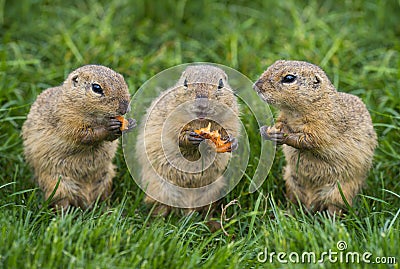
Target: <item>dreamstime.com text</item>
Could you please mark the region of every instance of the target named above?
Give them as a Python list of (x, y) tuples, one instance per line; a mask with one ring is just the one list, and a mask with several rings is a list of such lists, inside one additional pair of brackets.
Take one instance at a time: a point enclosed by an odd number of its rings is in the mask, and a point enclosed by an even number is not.
[(377, 264), (396, 264), (397, 262), (396, 257), (373, 257), (373, 253), (369, 252), (365, 252), (361, 253), (357, 252), (345, 251), (347, 248), (347, 243), (344, 241), (337, 241), (337, 247), (338, 251), (334, 251), (330, 249), (319, 254), (317, 254), (313, 251), (300, 253), (296, 252), (274, 252), (276, 251), (269, 252), (267, 248), (257, 254), (257, 258), (258, 262), (263, 263), (272, 263), (276, 262), (284, 264), (289, 263), (309, 264), (324, 263), (337, 263), (356, 264), (360, 263)]

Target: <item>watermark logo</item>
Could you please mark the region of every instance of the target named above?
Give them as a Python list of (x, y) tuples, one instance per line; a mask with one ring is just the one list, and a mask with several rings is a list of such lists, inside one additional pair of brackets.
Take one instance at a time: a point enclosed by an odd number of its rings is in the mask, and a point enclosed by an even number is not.
[(257, 254), (257, 261), (261, 263), (280, 263), (284, 264), (288, 263), (311, 264), (335, 263), (356, 264), (364, 263), (369, 264), (396, 264), (397, 262), (396, 257), (374, 257), (372, 252), (361, 252), (347, 251), (348, 247), (347, 243), (341, 240), (337, 242), (336, 247), (338, 251), (331, 249), (318, 253), (311, 251), (306, 251), (301, 253), (295, 252), (282, 252), (270, 251), (266, 248)]
[(339, 251), (343, 251), (343, 250), (347, 249), (347, 243), (344, 241), (338, 241), (337, 244), (337, 248)]
[[(255, 192), (267, 177), (275, 155), (275, 145), (261, 139), (259, 132), (260, 126), (273, 124), (273, 116), (267, 104), (263, 102), (252, 88), (253, 84), (246, 76), (231, 68), (221, 65), (206, 63), (195, 63), (176, 66), (159, 73), (144, 83), (131, 99), (131, 110), (127, 117), (137, 119), (138, 127), (123, 136), (123, 151), (130, 174), (142, 190), (146, 192), (147, 198), (170, 206), (184, 208), (195, 208), (207, 205), (220, 199), (230, 192), (242, 178), (249, 178), (249, 175), (244, 176), (250, 160), (257, 160), (255, 172), (251, 177), (250, 192)], [(214, 137), (206, 138), (195, 132), (208, 128)]]

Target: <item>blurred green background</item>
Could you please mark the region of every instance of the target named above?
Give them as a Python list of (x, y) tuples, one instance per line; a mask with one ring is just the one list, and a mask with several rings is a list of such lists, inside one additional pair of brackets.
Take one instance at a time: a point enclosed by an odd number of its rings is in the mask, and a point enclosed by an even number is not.
[[(282, 266), (278, 261), (273, 264), (257, 262), (257, 254), (266, 248), (270, 251), (314, 251), (319, 254), (330, 249), (336, 250), (336, 241), (343, 240), (348, 243), (348, 251), (371, 252), (374, 256), (393, 256), (399, 258), (400, 224), (400, 54), (400, 1), (293, 1), (116, 1), (22, 1), (0, 1), (0, 268), (132, 268), (136, 267), (145, 268), (240, 268), (264, 266)], [(244, 179), (221, 203), (226, 204), (236, 198), (242, 206), (230, 206), (227, 214), (233, 218), (224, 222), (229, 236), (220, 231), (211, 234), (203, 217), (196, 215), (190, 216), (174, 215), (164, 219), (149, 218), (149, 211), (141, 203), (143, 195), (129, 175), (120, 150), (115, 161), (118, 167), (118, 174), (114, 184), (114, 193), (110, 200), (107, 215), (102, 207), (89, 212), (74, 211), (64, 216), (56, 216), (42, 204), (40, 193), (31, 181), (32, 173), (23, 158), (20, 131), (31, 104), (39, 93), (49, 87), (60, 85), (70, 71), (82, 65), (91, 63), (106, 65), (123, 74), (133, 94), (147, 80), (160, 71), (178, 64), (198, 61), (222, 64), (236, 69), (255, 81), (262, 72), (277, 59), (305, 60), (321, 66), (338, 89), (361, 97), (370, 111), (380, 141), (372, 169), (363, 192), (357, 199), (354, 213), (341, 220), (309, 215), (297, 211), (288, 216), (284, 194), (284, 184), (281, 175), (284, 159), (279, 150), (261, 193), (247, 193), (248, 185)], [(351, 263), (360, 269), (364, 264)], [(325, 266), (341, 266), (331, 262)], [(255, 159), (249, 165), (257, 164)]]

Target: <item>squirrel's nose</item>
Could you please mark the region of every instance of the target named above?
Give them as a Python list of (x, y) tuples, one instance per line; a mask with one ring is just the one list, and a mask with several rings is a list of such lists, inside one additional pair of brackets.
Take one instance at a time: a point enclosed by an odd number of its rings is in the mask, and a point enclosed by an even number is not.
[(253, 85), (253, 89), (257, 91), (258, 92), (260, 92), (263, 84), (264, 82), (264, 81), (260, 79), (256, 81)]
[(119, 107), (117, 112), (121, 114), (122, 115), (126, 114), (128, 112), (129, 106), (129, 101), (125, 100), (121, 100), (123, 101), (119, 101)]
[(195, 103), (196, 107), (200, 110), (204, 110), (208, 109), (209, 103), (209, 101), (207, 97), (200, 97), (195, 99)]

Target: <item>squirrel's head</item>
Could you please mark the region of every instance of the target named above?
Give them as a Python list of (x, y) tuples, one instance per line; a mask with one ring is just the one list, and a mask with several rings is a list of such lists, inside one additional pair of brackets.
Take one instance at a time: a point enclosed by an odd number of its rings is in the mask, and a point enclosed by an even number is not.
[(279, 60), (270, 66), (261, 76), (256, 82), (253, 87), (262, 99), (268, 103), (282, 109), (299, 110), (306, 106), (308, 109), (312, 109), (312, 104), (324, 98), (328, 95), (337, 92), (325, 73), (321, 68), (308, 62)]
[(100, 65), (86, 65), (77, 69), (70, 73), (67, 79), (64, 83), (64, 90), (69, 91), (69, 93), (65, 96), (72, 105), (79, 106), (81, 112), (93, 115), (102, 116), (109, 116), (111, 117), (125, 114), (129, 109), (130, 96), (128, 87), (122, 75), (117, 73), (111, 69)]
[(236, 109), (236, 98), (231, 88), (228, 83), (228, 78), (226, 73), (221, 69), (215, 66), (202, 64), (203, 65), (196, 65), (188, 66), (183, 72), (174, 89), (176, 97), (180, 100), (185, 100), (192, 105), (187, 107), (190, 108), (190, 112), (195, 114), (199, 119), (211, 117), (218, 112), (215, 106), (219, 106), (224, 105), (232, 109)]

